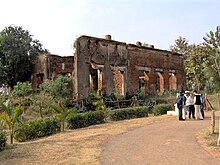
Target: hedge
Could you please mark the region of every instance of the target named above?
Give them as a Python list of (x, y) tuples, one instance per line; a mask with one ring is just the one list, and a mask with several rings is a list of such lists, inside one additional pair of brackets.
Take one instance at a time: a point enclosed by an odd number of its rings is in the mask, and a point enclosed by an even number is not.
[(7, 140), (6, 135), (4, 131), (0, 131), (0, 151), (3, 151), (6, 147), (6, 142)]
[(33, 139), (46, 136), (60, 132), (60, 123), (58, 119), (54, 117), (49, 117), (45, 118), (36, 120), (29, 121), (23, 124), (20, 124), (18, 128), (15, 132), (15, 139), (20, 142), (28, 141)]
[(105, 117), (104, 112), (100, 111), (91, 111), (89, 112), (73, 114), (68, 115), (67, 120), (67, 127), (70, 129), (74, 129), (86, 127), (92, 125), (103, 123), (104, 123), (104, 121)]
[(115, 121), (128, 119), (135, 118), (147, 117), (148, 115), (148, 111), (146, 106), (141, 106), (143, 107), (131, 107), (127, 108), (117, 109), (110, 111), (110, 119)]
[(153, 114), (156, 116), (166, 114), (168, 110), (169, 111), (173, 109), (173, 107), (169, 104), (158, 104), (154, 106), (152, 110)]

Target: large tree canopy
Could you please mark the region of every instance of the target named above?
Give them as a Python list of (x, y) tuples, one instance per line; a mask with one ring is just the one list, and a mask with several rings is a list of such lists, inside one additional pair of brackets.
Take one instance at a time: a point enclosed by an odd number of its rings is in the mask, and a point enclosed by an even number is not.
[(198, 90), (202, 88), (206, 89), (207, 91), (214, 92), (218, 92), (220, 89), (220, 34), (218, 31), (214, 32), (210, 31), (204, 38), (203, 37), (204, 41), (202, 44), (195, 45), (197, 44), (189, 44), (187, 40), (185, 38), (181, 37), (180, 37), (176, 40), (174, 45), (170, 47), (171, 51), (177, 52), (183, 54), (184, 58), (184, 65), (186, 74), (187, 86), (188, 89), (192, 87), (190, 86), (195, 83), (198, 88)]
[(41, 53), (47, 52), (47, 50), (43, 48), (41, 42), (40, 44), (39, 40), (34, 39), (32, 35), (26, 30), (19, 26), (10, 26), (3, 29), (0, 33), (0, 84), (6, 84), (10, 86), (11, 87), (13, 87), (18, 81), (23, 82), (30, 80), (32, 70), (38, 56)]

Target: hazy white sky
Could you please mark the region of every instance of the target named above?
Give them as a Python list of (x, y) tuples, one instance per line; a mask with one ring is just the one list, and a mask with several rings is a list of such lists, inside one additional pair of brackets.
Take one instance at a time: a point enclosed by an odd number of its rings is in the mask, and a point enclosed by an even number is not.
[(216, 30), (216, 26), (220, 25), (220, 0), (0, 0), (0, 30), (4, 30), (4, 27), (12, 25), (21, 26), (32, 34), (36, 38), (53, 54), (66, 55), (72, 55), (73, 51), (72, 46), (75, 39), (81, 35), (88, 35), (102, 38), (107, 34), (112, 34), (112, 39), (129, 43), (136, 43), (136, 41), (144, 42), (155, 45), (156, 48), (163, 49), (169, 49), (169, 46), (174, 44), (174, 41), (180, 36), (187, 38), (192, 43), (201, 43), (205, 34), (211, 30)]

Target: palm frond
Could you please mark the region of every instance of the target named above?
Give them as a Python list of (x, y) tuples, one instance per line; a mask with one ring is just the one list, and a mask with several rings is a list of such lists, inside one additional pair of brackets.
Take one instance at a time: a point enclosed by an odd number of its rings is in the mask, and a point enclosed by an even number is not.
[(54, 104), (52, 104), (51, 107), (53, 112), (56, 113), (61, 113), (62, 112), (61, 108)]
[(4, 112), (0, 114), (0, 119), (5, 121), (9, 128), (10, 130), (12, 127), (11, 118), (7, 115), (9, 114), (7, 114)]
[(21, 115), (22, 115), (23, 111), (21, 107), (22, 106), (16, 106), (15, 109), (14, 115), (13, 122), (16, 122)]

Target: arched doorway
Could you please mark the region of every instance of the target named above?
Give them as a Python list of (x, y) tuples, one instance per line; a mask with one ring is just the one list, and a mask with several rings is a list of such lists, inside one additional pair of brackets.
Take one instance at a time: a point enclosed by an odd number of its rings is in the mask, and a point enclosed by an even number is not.
[(156, 91), (161, 93), (164, 92), (164, 78), (162, 74), (163, 73), (157, 72), (156, 86)]
[(169, 90), (177, 90), (177, 79), (174, 73), (170, 73), (169, 76)]
[(125, 94), (125, 88), (124, 75), (124, 71), (123, 71), (118, 70), (114, 72), (114, 92), (115, 94), (119, 94), (120, 96), (124, 96)]
[(144, 76), (140, 76), (139, 79), (139, 90), (143, 91), (145, 94), (149, 92), (149, 79), (148, 72), (145, 71), (141, 74)]

